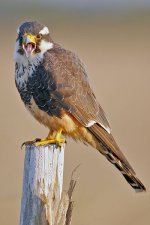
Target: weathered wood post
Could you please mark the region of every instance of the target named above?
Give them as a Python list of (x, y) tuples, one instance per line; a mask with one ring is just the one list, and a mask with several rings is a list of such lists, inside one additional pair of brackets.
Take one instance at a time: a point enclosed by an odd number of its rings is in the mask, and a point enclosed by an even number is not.
[[(72, 189), (71, 196), (69, 192), (72, 188), (74, 189), (75, 184), (73, 180), (71, 181), (70, 186), (68, 193), (66, 192), (62, 192), (63, 182), (64, 156), (65, 143), (61, 147), (57, 147), (54, 143), (53, 145), (49, 145), (37, 147), (34, 145), (27, 145), (26, 147), (25, 154), (24, 169), (23, 188), (21, 206), (20, 225), (67, 225), (71, 224), (72, 204), (71, 198), (73, 190)], [(73, 181), (73, 187), (71, 183)]]

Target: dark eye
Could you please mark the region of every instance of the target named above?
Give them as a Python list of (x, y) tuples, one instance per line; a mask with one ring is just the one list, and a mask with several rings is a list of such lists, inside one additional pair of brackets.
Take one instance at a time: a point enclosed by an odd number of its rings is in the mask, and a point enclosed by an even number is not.
[(41, 39), (42, 38), (42, 34), (38, 34), (36, 37), (37, 39)]

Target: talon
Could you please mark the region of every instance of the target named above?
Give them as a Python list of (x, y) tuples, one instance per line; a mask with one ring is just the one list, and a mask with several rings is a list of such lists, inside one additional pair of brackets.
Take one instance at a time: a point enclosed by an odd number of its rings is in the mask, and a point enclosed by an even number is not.
[(55, 139), (55, 142), (60, 148), (62, 144), (66, 142), (67, 141), (63, 138), (58, 138), (60, 139)]
[(66, 141), (64, 138), (60, 138), (61, 132), (62, 134), (62, 129), (60, 129), (56, 134), (54, 138), (53, 135), (50, 133), (46, 139), (42, 139), (34, 144), (37, 146), (40, 146), (50, 144), (55, 144), (59, 147), (61, 147), (62, 144), (67, 142)]
[(22, 149), (25, 144), (25, 143), (24, 141), (21, 145), (21, 151)]
[(22, 143), (21, 148), (22, 149), (24, 145), (31, 145), (36, 143), (37, 142), (41, 141), (41, 139), (39, 138), (34, 139), (36, 140), (30, 141), (26, 141)]
[(23, 146), (26, 145), (30, 145), (34, 144), (36, 146), (41, 146), (51, 144), (55, 144), (59, 147), (62, 147), (60, 146), (64, 143), (67, 143), (65, 139), (66, 138), (60, 138), (61, 132), (62, 134), (62, 129), (60, 129), (56, 134), (54, 138), (53, 136), (50, 132), (47, 138), (39, 139), (41, 138), (36, 138), (36, 139), (32, 141), (28, 141), (24, 142), (21, 146), (21, 150)]
[(36, 138), (36, 139), (32, 141), (35, 143), (42, 140), (41, 138)]
[(39, 141), (35, 143), (34, 142), (35, 146), (41, 146), (51, 144), (55, 144), (60, 147), (61, 147), (62, 144), (65, 143), (65, 139), (64, 138), (54, 139), (56, 138), (50, 139), (49, 139), (45, 138), (47, 139), (42, 139)]

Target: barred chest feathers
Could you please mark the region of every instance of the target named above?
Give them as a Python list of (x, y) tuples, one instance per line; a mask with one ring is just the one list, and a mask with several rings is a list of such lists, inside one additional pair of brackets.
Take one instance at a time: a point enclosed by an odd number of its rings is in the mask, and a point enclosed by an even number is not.
[(58, 130), (58, 127), (63, 127), (63, 130), (67, 129), (68, 131), (72, 132), (76, 126), (72, 120), (67, 115), (62, 117), (62, 111), (65, 110), (69, 112), (71, 111), (70, 105), (66, 104), (63, 100), (63, 96), (57, 91), (57, 88), (55, 83), (50, 72), (46, 72), (43, 64), (43, 60), (38, 59), (32, 63), (25, 62), (20, 64), (21, 63), (16, 63), (16, 74), (15, 79), (17, 88), (24, 103), (26, 107), (37, 120), (41, 123), (50, 128), (54, 130)]
[(40, 82), (40, 75), (44, 76), (40, 73), (40, 72), (44, 57), (44, 55), (49, 49), (53, 48), (53, 43), (42, 40), (39, 47), (40, 48), (40, 52), (30, 56), (31, 57), (26, 57), (26, 54), (24, 53), (22, 54), (19, 52), (20, 46), (19, 40), (16, 41), (16, 42), (14, 54), (15, 68), (15, 80), (17, 88), (20, 94), (21, 98), (26, 106), (30, 104), (34, 89), (35, 89), (35, 84), (37, 87), (39, 80)]
[(16, 62), (15, 69), (15, 80), (17, 88), (20, 94), (21, 98), (23, 101), (25, 105), (30, 105), (30, 103), (33, 93), (33, 80), (36, 80), (36, 71), (37, 71), (40, 64), (41, 64), (41, 60), (37, 59), (35, 60), (31, 63), (27, 61), (27, 59), (23, 60), (25, 61), (20, 62)]
[[(16, 57), (16, 70), (15, 79), (17, 88), (20, 94), (21, 98), (24, 103), (26, 107), (39, 122), (44, 123), (45, 118), (48, 118), (47, 120), (49, 120), (49, 116), (54, 117), (54, 116), (60, 118), (62, 117), (62, 111), (65, 110), (69, 112), (71, 111), (70, 105), (69, 105), (64, 102), (64, 98), (62, 94), (58, 92), (57, 85), (53, 77), (53, 75), (50, 70), (46, 70), (45, 66), (47, 56), (49, 60), (49, 57), (46, 52), (44, 55), (37, 56), (33, 59), (29, 61), (27, 58), (22, 55), (19, 54), (19, 58)], [(45, 122), (45, 126), (49, 122)]]

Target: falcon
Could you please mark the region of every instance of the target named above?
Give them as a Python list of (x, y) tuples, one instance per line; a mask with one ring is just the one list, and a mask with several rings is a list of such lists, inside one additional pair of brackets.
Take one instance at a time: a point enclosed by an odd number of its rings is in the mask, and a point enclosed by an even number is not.
[(25, 105), (25, 106), (34, 117), (38, 121), (50, 129), (47, 137), (43, 139), (37, 139), (30, 143), (32, 143), (38, 146), (48, 144), (55, 143), (60, 145), (66, 140), (60, 136), (62, 135), (71, 137), (74, 139), (90, 145), (96, 149), (121, 172), (124, 177), (136, 192), (141, 192), (146, 190), (143, 184), (137, 177), (133, 169), (116, 143), (111, 133), (109, 124), (104, 112), (96, 98), (90, 86), (87, 74), (83, 64), (76, 54), (70, 51), (65, 49), (58, 44), (54, 42), (50, 35), (49, 29), (45, 26), (35, 21), (31, 22), (24, 22), (17, 30), (17, 37), (14, 56), (15, 64), (15, 78), (16, 86)]

